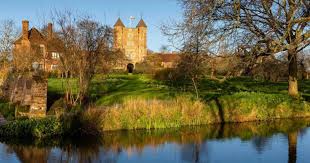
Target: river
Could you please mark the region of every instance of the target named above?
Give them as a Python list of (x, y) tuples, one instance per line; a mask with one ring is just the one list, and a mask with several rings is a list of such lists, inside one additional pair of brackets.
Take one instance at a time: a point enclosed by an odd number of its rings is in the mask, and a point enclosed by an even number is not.
[(252, 163), (281, 163), (283, 162), (296, 163), (310, 162), (310, 120), (305, 119), (301, 120), (280, 120), (268, 122), (262, 122), (240, 123), (220, 125), (213, 125), (190, 127), (185, 127), (178, 129), (172, 129), (127, 131), (107, 132), (99, 138), (82, 138), (60, 139), (56, 138), (41, 140), (15, 140), (10, 139), (2, 140), (0, 144), (0, 163), (31, 162), (37, 163), (46, 162), (96, 162), (123, 163), (128, 162), (137, 163), (141, 162), (150, 163), (174, 162), (187, 163), (197, 162), (206, 163), (235, 163), (239, 162)]

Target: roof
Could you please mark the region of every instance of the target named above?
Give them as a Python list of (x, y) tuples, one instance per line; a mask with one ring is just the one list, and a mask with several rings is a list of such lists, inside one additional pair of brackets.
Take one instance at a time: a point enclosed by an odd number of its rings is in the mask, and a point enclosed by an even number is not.
[(140, 19), (139, 23), (138, 23), (137, 27), (145, 27), (146, 29), (147, 26), (143, 19)]
[[(43, 36), (39, 30), (35, 28), (31, 28), (28, 32), (28, 38), (31, 42), (34, 41), (45, 41), (46, 38)], [(21, 43), (22, 37), (21, 35), (14, 43), (17, 44)]]
[(120, 18), (119, 17), (114, 26), (114, 27), (118, 26), (125, 27), (125, 26)]
[(178, 54), (158, 54), (158, 57), (159, 55), (163, 63), (164, 62), (174, 62), (179, 60), (180, 59), (180, 55)]
[[(29, 41), (33, 44), (46, 44), (47, 46), (47, 50), (48, 52), (59, 51), (62, 47), (61, 48), (62, 43), (63, 43), (61, 39), (59, 38), (57, 33), (54, 33), (53, 37), (52, 39), (48, 39), (47, 36), (43, 35), (39, 30), (35, 28), (31, 28), (28, 32), (28, 37)], [(22, 38), (23, 40), (22, 35), (13, 43), (16, 44), (21, 44)]]

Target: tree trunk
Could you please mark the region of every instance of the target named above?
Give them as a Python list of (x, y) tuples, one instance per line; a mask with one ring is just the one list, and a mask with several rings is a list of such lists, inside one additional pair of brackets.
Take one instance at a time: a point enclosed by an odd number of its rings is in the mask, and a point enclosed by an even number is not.
[(192, 78), (193, 85), (196, 93), (196, 97), (198, 100), (199, 96), (198, 89), (194, 78)]
[(297, 75), (298, 71), (297, 64), (297, 53), (295, 49), (293, 50), (289, 50), (288, 52), (289, 68), (288, 67), (289, 71), (288, 87), (288, 92), (290, 96), (294, 97), (298, 97), (298, 86)]

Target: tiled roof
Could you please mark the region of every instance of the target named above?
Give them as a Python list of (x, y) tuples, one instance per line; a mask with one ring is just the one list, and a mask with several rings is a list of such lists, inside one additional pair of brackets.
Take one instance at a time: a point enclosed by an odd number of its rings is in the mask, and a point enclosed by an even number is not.
[[(31, 28), (28, 32), (28, 38), (30, 41), (35, 40), (40, 40), (42, 41), (46, 39), (45, 36), (42, 35), (40, 31), (35, 28)], [(17, 44), (21, 43), (22, 37), (21, 35), (14, 43)]]
[(180, 55), (178, 54), (156, 54), (159, 55), (163, 63), (164, 62), (174, 62), (179, 60), (180, 59)]
[(147, 26), (143, 19), (141, 19), (138, 24), (137, 27), (145, 27), (146, 29)]
[(115, 23), (114, 27), (118, 26), (125, 27), (125, 26), (120, 18), (119, 17), (116, 23)]

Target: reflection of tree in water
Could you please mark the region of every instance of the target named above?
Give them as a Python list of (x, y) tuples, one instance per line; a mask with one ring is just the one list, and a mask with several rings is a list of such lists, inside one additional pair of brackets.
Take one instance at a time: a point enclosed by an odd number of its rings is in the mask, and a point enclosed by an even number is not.
[(201, 160), (203, 159), (202, 156), (209, 158), (208, 157), (208, 150), (206, 141), (205, 143), (192, 142), (194, 143), (189, 144), (185, 144), (181, 145), (181, 158), (183, 161), (197, 163), (202, 162), (206, 162), (205, 160)]
[(38, 147), (34, 145), (17, 145), (15, 144), (11, 145), (7, 145), (7, 152), (15, 153), (18, 159), (22, 162), (31, 163), (35, 161), (39, 163), (44, 162), (80, 162), (84, 163), (99, 162), (108, 162), (112, 163), (117, 161), (118, 156), (121, 151), (120, 149), (116, 150), (103, 148), (100, 143), (95, 143), (91, 141), (87, 141), (87, 142), (91, 144), (83, 143), (76, 145), (75, 143), (71, 144), (58, 144), (58, 147), (54, 148), (37, 145)]
[(298, 133), (297, 131), (293, 131), (293, 132), (288, 133), (288, 163), (296, 163), (297, 157), (297, 143)]
[(101, 143), (94, 143), (94, 142), (89, 144), (85, 144), (82, 146), (78, 145), (74, 146), (69, 144), (64, 147), (61, 148), (61, 152), (60, 155), (65, 157), (66, 155), (65, 160), (73, 160), (73, 162), (81, 162), (85, 163), (100, 162), (105, 162), (112, 163), (117, 162), (118, 156), (122, 151), (120, 148), (113, 149), (109, 148), (104, 148)]
[[(117, 162), (119, 157), (120, 153), (127, 152), (128, 156), (132, 153), (142, 153), (146, 147), (158, 148), (160, 146), (167, 143), (178, 144), (181, 148), (181, 159), (190, 162), (205, 162), (209, 159), (207, 141), (210, 140), (218, 140), (234, 138), (239, 138), (244, 141), (251, 141), (258, 153), (262, 153), (270, 141), (269, 138), (276, 133), (290, 133), (288, 136), (289, 163), (296, 161), (297, 134), (294, 133), (305, 127), (309, 126), (308, 121), (297, 121), (283, 120), (281, 121), (277, 121), (265, 123), (249, 123), (201, 126), (161, 130), (151, 130), (145, 131), (141, 130), (137, 131), (115, 132), (106, 133), (99, 140), (93, 141), (93, 139), (86, 139), (75, 141), (70, 140), (70, 142), (55, 141), (54, 144), (43, 144), (47, 142), (52, 142), (54, 140), (44, 141), (30, 145), (25, 145), (14, 143), (19, 145), (8, 145), (11, 151), (14, 151), (19, 159), (24, 162), (28, 162), (34, 159), (44, 162), (51, 159), (55, 162), (72, 160), (76, 162)], [(54, 152), (56, 148), (59, 152)]]
[(254, 146), (256, 150), (259, 154), (263, 154), (262, 153), (265, 149), (265, 148), (269, 143), (270, 138), (262, 137), (258, 136), (260, 137), (255, 137), (252, 139), (252, 143)]
[(298, 135), (301, 139), (302, 138), (307, 134), (308, 128), (303, 128), (299, 130)]
[(33, 163), (34, 161), (38, 163), (48, 162), (47, 161), (47, 159), (50, 152), (50, 149), (48, 148), (28, 147), (26, 148), (22, 146), (15, 145), (13, 146), (9, 146), (7, 150), (14, 151), (17, 157), (21, 162), (26, 163)]
[(185, 161), (190, 162), (198, 163), (200, 159), (199, 157), (200, 155), (200, 144), (199, 144), (193, 143), (195, 144), (185, 144), (181, 146), (181, 159)]

